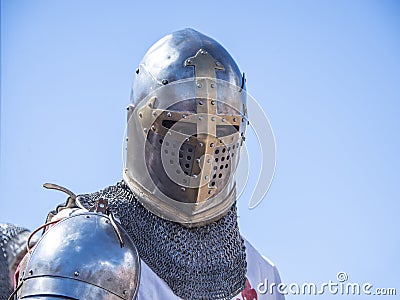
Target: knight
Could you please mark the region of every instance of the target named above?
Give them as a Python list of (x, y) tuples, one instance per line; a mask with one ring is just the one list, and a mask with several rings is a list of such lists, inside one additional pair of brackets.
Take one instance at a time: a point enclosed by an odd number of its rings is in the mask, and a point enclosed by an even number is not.
[[(281, 280), (276, 267), (259, 253), (240, 233), (238, 223), (235, 175), (245, 139), (248, 120), (246, 82), (235, 61), (223, 46), (213, 39), (193, 29), (183, 29), (163, 37), (149, 49), (136, 69), (130, 103), (127, 110), (127, 125), (124, 164), (121, 181), (96, 192), (77, 195), (77, 201), (84, 209), (91, 210), (100, 199), (107, 201), (110, 212), (118, 219), (137, 249), (141, 263), (140, 283), (137, 295), (138, 300), (191, 299), (195, 300), (204, 299), (217, 300), (284, 299), (280, 293), (260, 294), (256, 286), (268, 279), (268, 283), (278, 285)], [(51, 222), (70, 210), (76, 209), (69, 199), (48, 215), (47, 222)]]

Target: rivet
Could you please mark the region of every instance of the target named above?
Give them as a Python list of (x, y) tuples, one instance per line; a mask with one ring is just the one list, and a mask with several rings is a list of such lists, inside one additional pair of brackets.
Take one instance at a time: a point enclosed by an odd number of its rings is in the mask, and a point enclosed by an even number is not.
[(211, 142), (210, 147), (214, 147), (214, 143), (212, 143)]
[(222, 118), (221, 121), (224, 122), (227, 120), (224, 118)]
[(197, 178), (197, 175), (195, 174), (194, 173), (193, 178)]
[(215, 117), (211, 117), (211, 120), (214, 121), (215, 121)]
[(185, 141), (188, 142), (189, 140), (189, 138), (185, 138)]
[(33, 275), (33, 270), (31, 268), (28, 273), (29, 275)]
[(157, 112), (155, 111), (153, 111), (152, 114), (154, 117), (157, 116)]
[(197, 163), (200, 163), (200, 158), (198, 158), (196, 159)]
[(204, 144), (201, 142), (199, 144), (200, 147), (203, 147)]
[(139, 74), (139, 68), (137, 68), (135, 72), (137, 73), (135, 74)]
[(214, 88), (215, 86), (215, 84), (213, 83), (211, 83), (211, 88)]
[(191, 64), (193, 62), (189, 59), (187, 59), (186, 62), (187, 64)]
[(210, 190), (209, 189), (208, 194), (212, 194), (212, 190)]
[(200, 100), (199, 103), (201, 105), (205, 104), (204, 103), (203, 100)]
[(167, 85), (168, 84), (168, 80), (164, 79), (163, 78), (162, 83), (163, 85)]
[(145, 128), (142, 130), (146, 133), (149, 131), (147, 130), (149, 129)]
[(199, 120), (203, 120), (203, 117), (201, 116), (198, 117)]
[(235, 118), (234, 116), (233, 121), (236, 122), (237, 120), (236, 116)]
[(206, 174), (205, 179), (208, 180), (209, 178), (208, 174), (207, 176)]
[(205, 55), (206, 53), (207, 55), (207, 51), (203, 50), (201, 50), (201, 54)]
[(78, 271), (75, 271), (74, 274), (74, 276), (78, 277), (80, 274)]
[(142, 119), (142, 115), (143, 116), (141, 112), (139, 114), (140, 119), (141, 117)]
[(184, 192), (186, 190), (185, 187), (181, 187), (181, 191)]
[(186, 116), (188, 115), (184, 114), (183, 113), (182, 118), (186, 119), (188, 117)]
[(155, 131), (156, 127), (153, 123), (153, 125), (151, 127), (152, 130)]
[(207, 163), (210, 163), (211, 161), (211, 159), (207, 159)]
[(108, 224), (111, 222), (108, 220), (106, 220), (105, 223)]
[(212, 105), (215, 105), (215, 101), (213, 99), (211, 102)]
[(171, 117), (172, 115), (169, 111), (167, 114), (168, 117)]
[(197, 87), (200, 88), (202, 87), (201, 83), (197, 83)]

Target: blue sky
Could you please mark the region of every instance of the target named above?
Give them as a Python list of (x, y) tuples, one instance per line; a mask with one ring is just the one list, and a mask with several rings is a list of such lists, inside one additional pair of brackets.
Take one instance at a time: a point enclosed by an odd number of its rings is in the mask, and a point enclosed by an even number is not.
[[(399, 292), (400, 264), (399, 212), (400, 126), (400, 38), (399, 3), (394, 1), (213, 1), (206, 0), (194, 3), (169, 1), (136, 2), (132, 1), (13, 1), (2, 0), (1, 5), (1, 104), (0, 221), (16, 223), (32, 229), (42, 224), (47, 213), (66, 198), (61, 193), (45, 190), (40, 186), (45, 182), (54, 182), (65, 186), (77, 193), (96, 191), (120, 180), (122, 172), (122, 150), (126, 113), (134, 71), (142, 56), (153, 43), (166, 34), (187, 27), (192, 27), (216, 39), (228, 49), (246, 75), (248, 92), (261, 104), (272, 125), (276, 140), (277, 162), (274, 180), (264, 201), (252, 211), (247, 208), (249, 189), (239, 200), (240, 228), (250, 242), (277, 265), (284, 283), (322, 282), (336, 279), (337, 272), (346, 271), (351, 282), (369, 282), (378, 287), (397, 287)], [(256, 140), (249, 138), (246, 142), (252, 155), (250, 160), (257, 165)], [(292, 299), (310, 299), (305, 296), (288, 296)]]

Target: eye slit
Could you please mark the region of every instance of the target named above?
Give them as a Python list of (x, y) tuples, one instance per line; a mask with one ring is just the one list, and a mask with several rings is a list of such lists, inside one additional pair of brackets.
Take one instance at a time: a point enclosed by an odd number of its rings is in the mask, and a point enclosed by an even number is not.
[(169, 120), (163, 120), (162, 122), (162, 126), (166, 128), (166, 129), (170, 129), (176, 122), (177, 124), (177, 121)]
[(240, 127), (236, 125), (217, 125), (216, 128), (216, 137), (219, 138), (231, 135), (235, 133), (239, 132)]

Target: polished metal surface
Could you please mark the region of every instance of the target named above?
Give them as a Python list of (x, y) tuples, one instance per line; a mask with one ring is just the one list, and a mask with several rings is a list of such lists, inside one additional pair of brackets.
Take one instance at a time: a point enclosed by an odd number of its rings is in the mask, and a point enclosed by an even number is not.
[(69, 297), (75, 299), (135, 299), (138, 288), (140, 273), (140, 262), (136, 248), (129, 236), (120, 225), (117, 225), (125, 246), (121, 247), (120, 241), (109, 217), (101, 213), (88, 212), (74, 215), (61, 221), (48, 230), (41, 238), (33, 250), (25, 268), (20, 278), (22, 285), (18, 295), (19, 299), (44, 295), (51, 297)]
[(124, 179), (145, 207), (159, 216), (191, 227), (203, 225), (222, 217), (232, 205), (235, 200), (233, 196), (235, 188), (234, 174), (240, 155), (240, 151), (244, 138), (247, 120), (246, 111), (246, 94), (243, 77), (230, 54), (216, 41), (192, 29), (184, 29), (163, 38), (150, 48), (137, 69), (132, 95), (132, 103), (128, 110), (127, 148), (125, 158)]

